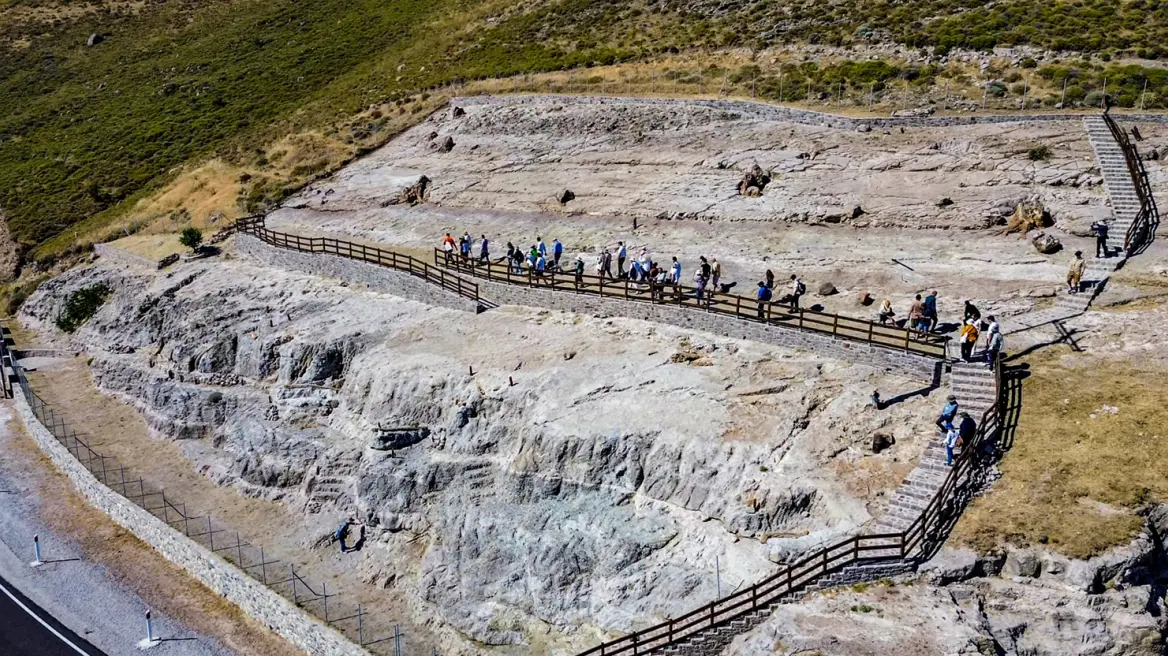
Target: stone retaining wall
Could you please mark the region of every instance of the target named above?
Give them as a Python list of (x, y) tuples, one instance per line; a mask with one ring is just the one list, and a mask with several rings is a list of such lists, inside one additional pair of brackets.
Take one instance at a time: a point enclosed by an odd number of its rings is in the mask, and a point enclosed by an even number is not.
[(125, 267), (143, 267), (153, 270), (157, 268), (157, 263), (141, 256), (136, 255), (115, 247), (105, 244), (94, 244), (94, 252), (104, 260), (115, 265)]
[[(459, 106), (552, 103), (569, 104), (654, 105), (676, 107), (683, 104), (741, 113), (760, 119), (852, 130), (864, 128), (879, 129), (897, 127), (944, 127), (985, 124), (1079, 120), (1092, 112), (1047, 114), (992, 115), (856, 118), (797, 108), (743, 100), (718, 100), (548, 95), (535, 95), (479, 96), (452, 98), (451, 105)], [(1126, 119), (1136, 122), (1168, 123), (1168, 114), (1123, 114)]]
[(479, 306), (475, 301), (455, 294), (409, 274), (359, 261), (324, 253), (304, 253), (272, 246), (249, 234), (239, 233), (236, 237), (237, 251), (264, 264), (342, 280), (351, 283), (360, 283), (378, 291), (425, 303), (463, 311), (476, 312)]
[(912, 378), (926, 384), (936, 384), (940, 378), (941, 363), (936, 359), (890, 348), (849, 341), (807, 331), (763, 324), (695, 309), (533, 288), (519, 285), (478, 280), (480, 296), (497, 304), (514, 304), (604, 316), (619, 316), (668, 324), (688, 329), (704, 331), (733, 338), (759, 341), (813, 352), (838, 359), (866, 364)]
[(88, 502), (104, 512), (113, 520), (212, 590), (240, 608), (248, 615), (309, 654), (336, 656), (369, 656), (369, 652), (346, 639), (342, 634), (320, 622), (258, 581), (169, 526), (158, 518), (99, 482), (36, 418), (19, 388), (14, 397), (14, 406), (31, 436), (59, 469), (66, 474)]

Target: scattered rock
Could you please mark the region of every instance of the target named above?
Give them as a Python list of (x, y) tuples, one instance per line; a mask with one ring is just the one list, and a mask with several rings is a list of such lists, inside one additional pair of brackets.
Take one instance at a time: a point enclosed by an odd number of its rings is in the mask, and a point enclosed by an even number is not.
[(819, 286), (818, 291), (819, 295), (824, 296), (828, 296), (836, 294), (838, 292), (837, 288), (833, 284), (829, 282), (825, 282)]
[(1058, 252), (1062, 247), (1061, 242), (1056, 238), (1043, 232), (1039, 232), (1032, 240), (1032, 244), (1039, 253), (1046, 254), (1052, 254)]
[(878, 454), (890, 447), (895, 443), (895, 439), (889, 435), (881, 433), (874, 433), (872, 440), (872, 454)]
[(88, 38), (86, 44), (89, 48), (97, 45), (101, 43), (104, 39), (103, 35), (96, 33), (92, 33)]
[[(743, 177), (738, 186), (739, 195), (754, 196), (760, 195), (771, 179), (770, 175), (759, 166), (756, 163)], [(753, 188), (754, 192), (750, 193)]]
[(175, 253), (165, 257), (158, 261), (157, 265), (157, 269), (161, 270), (179, 261), (180, 257), (179, 253)]
[(402, 204), (414, 205), (425, 202), (426, 196), (431, 180), (424, 175), (419, 177), (416, 183), (404, 189), (394, 198), (384, 201), (380, 206), (387, 207), (391, 205)]
[(564, 189), (557, 197), (557, 201), (562, 205), (567, 203), (575, 199), (575, 195), (572, 191), (568, 189)]
[(869, 292), (861, 292), (859, 299), (860, 304), (864, 306), (869, 306), (874, 303), (874, 299)]
[(465, 111), (462, 107), (454, 106), (451, 111), (451, 118), (459, 118), (465, 115)]
[(455, 143), (452, 137), (447, 136), (442, 142), (438, 148), (439, 152), (445, 153), (449, 153), (454, 147)]
[(944, 197), (937, 202), (937, 207), (946, 207), (950, 206), (954, 204), (954, 201), (948, 197)]
[(854, 219), (858, 218), (866, 213), (860, 205), (856, 205), (851, 212), (851, 218)]
[(388, 450), (405, 448), (421, 442), (430, 435), (430, 428), (423, 426), (388, 428), (375, 428), (375, 435), (370, 447), (376, 450)]
[(1024, 550), (1012, 550), (1007, 554), (1003, 570), (1004, 575), (1030, 578), (1037, 578), (1041, 573), (1041, 561), (1037, 554), (1033, 551), (1026, 549)]
[(433, 131), (429, 133), (428, 138), (427, 136), (428, 141), (434, 141), (439, 135), (438, 131)]

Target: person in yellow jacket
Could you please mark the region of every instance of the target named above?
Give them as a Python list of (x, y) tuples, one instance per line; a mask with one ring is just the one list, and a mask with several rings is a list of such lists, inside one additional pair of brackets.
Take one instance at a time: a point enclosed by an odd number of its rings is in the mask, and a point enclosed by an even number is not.
[(970, 362), (972, 359), (973, 350), (979, 338), (979, 331), (976, 324), (973, 320), (967, 320), (960, 333), (961, 342), (960, 346), (962, 359), (966, 362)]
[(1067, 274), (1068, 294), (1075, 294), (1079, 292), (1081, 282), (1085, 269), (1085, 261), (1082, 256), (1082, 251), (1076, 251), (1074, 260), (1072, 262)]

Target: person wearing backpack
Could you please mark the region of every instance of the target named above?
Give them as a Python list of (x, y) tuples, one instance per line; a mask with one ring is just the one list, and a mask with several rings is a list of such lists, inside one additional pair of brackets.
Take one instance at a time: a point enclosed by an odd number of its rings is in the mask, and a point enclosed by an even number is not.
[(800, 308), (800, 297), (806, 293), (806, 287), (802, 280), (796, 275), (792, 273), (791, 280), (791, 292), (786, 299), (790, 304), (792, 310), (797, 312)]
[(1096, 257), (1105, 259), (1110, 256), (1107, 242), (1109, 226), (1105, 221), (1098, 221), (1091, 224), (1091, 229), (1094, 233), (1096, 237)]
[(996, 363), (1000, 358), (1000, 354), (1004, 344), (1004, 339), (1000, 330), (995, 324), (991, 328), (991, 335), (989, 341), (989, 347), (986, 353), (986, 361), (989, 369), (993, 369)]
[(761, 281), (758, 284), (758, 289), (756, 295), (758, 302), (757, 310), (758, 312), (758, 317), (760, 320), (765, 319), (765, 308), (772, 298), (772, 291), (766, 286), (765, 282)]

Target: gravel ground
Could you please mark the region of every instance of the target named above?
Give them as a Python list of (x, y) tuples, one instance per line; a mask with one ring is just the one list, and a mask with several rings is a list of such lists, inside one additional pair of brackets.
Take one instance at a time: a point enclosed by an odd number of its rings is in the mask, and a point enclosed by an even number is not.
[[(42, 471), (30, 466), (16, 441), (29, 439), (18, 432), (19, 424), (10, 406), (0, 406), (0, 575), (65, 625), (110, 655), (133, 653), (137, 643), (145, 637), (144, 615), (148, 607), (133, 586), (121, 581), (105, 567), (92, 561), (82, 547), (67, 534), (50, 527), (44, 515), (42, 504), (50, 502), (42, 493), (59, 494), (62, 490), (45, 490)], [(214, 638), (192, 630), (156, 607), (152, 612), (156, 636), (164, 640), (152, 652), (160, 654), (191, 655), (230, 655), (236, 653)], [(40, 535), (44, 565), (34, 570), (28, 564), (33, 558), (33, 534)]]

